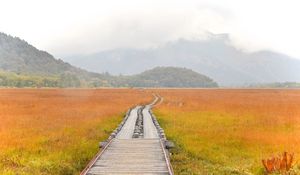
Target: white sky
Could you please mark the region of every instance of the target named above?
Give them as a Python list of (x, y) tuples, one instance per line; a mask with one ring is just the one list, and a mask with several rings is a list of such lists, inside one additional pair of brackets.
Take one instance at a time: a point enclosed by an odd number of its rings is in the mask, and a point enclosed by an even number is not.
[(96, 52), (101, 50), (122, 47), (133, 47), (137, 48), (157, 46), (166, 42), (180, 38), (202, 38), (206, 30), (213, 33), (229, 33), (237, 47), (249, 50), (270, 49), (300, 58), (300, 0), (294, 0), (173, 0), (0, 0), (0, 31), (23, 39), (40, 49), (48, 51), (57, 56)]

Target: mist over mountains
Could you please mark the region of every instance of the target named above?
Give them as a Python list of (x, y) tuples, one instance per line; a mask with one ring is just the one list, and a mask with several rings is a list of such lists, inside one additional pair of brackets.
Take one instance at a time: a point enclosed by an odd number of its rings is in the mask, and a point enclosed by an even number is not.
[(251, 84), (279, 82), (300, 82), (300, 60), (295, 59), (283, 54), (271, 51), (265, 50), (250, 53), (237, 49), (229, 44), (230, 40), (227, 34), (212, 35), (209, 39), (203, 40), (190, 40), (182, 39), (168, 43), (157, 48), (143, 49), (118, 49), (103, 51), (94, 54), (86, 55), (77, 55), (63, 59), (74, 65), (94, 72), (108, 72), (114, 74), (135, 74), (157, 66), (174, 66), (185, 67), (202, 73), (210, 77), (223, 86), (243, 86)]
[(0, 70), (3, 70), (11, 72), (46, 76), (50, 76), (63, 74), (68, 72), (69, 73), (77, 74), (83, 77), (95, 76), (95, 74), (73, 66), (59, 59), (54, 58), (52, 55), (45, 51), (39, 50), (25, 41), (17, 37), (13, 37), (4, 33), (0, 33)]
[(0, 86), (9, 87), (216, 87), (219, 85), (208, 77), (189, 69), (174, 67), (158, 67), (139, 74), (128, 76), (113, 76), (107, 73), (95, 73), (84, 70), (71, 65), (61, 60), (55, 58), (47, 52), (39, 50), (25, 41), (19, 38), (0, 33)]
[(300, 60), (295, 59), (283, 54), (270, 51), (262, 51), (250, 53), (244, 52), (230, 45), (230, 41), (228, 35), (224, 34), (220, 35), (214, 35), (208, 39), (204, 40), (190, 40), (182, 39), (168, 43), (157, 48), (143, 49), (117, 49), (105, 51), (89, 55), (79, 55), (65, 58), (70, 64), (62, 60), (54, 58), (52, 55), (44, 51), (39, 50), (25, 41), (19, 38), (0, 33), (0, 85), (9, 86), (49, 86), (54, 87), (58, 86), (67, 87), (215, 87), (219, 85), (224, 86), (263, 86), (276, 82), (300, 82)]

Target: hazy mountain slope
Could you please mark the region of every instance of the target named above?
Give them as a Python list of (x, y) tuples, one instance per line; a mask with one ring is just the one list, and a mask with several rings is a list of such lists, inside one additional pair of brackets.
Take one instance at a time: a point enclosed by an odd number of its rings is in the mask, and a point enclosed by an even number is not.
[(12, 37), (2, 33), (0, 33), (0, 69), (8, 71), (17, 72), (27, 73), (42, 74), (59, 74), (65, 71), (72, 69), (72, 66), (60, 60), (55, 59), (49, 54), (47, 52), (41, 51), (30, 45), (25, 41), (15, 37)]
[[(111, 86), (108, 84), (106, 79), (110, 78), (110, 76), (97, 73), (92, 73), (79, 68), (73, 66), (61, 60), (56, 59), (48, 53), (37, 49), (33, 46), (27, 43), (27, 42), (16, 37), (13, 37), (6, 34), (0, 32), (0, 68), (1, 74), (0, 85), (4, 86), (8, 85), (22, 87), (38, 85), (39, 86), (51, 86), (72, 87), (89, 86), (95, 84), (99, 86)], [(17, 73), (17, 75), (11, 74), (9, 73)], [(51, 82), (47, 81), (51, 80)]]
[[(181, 68), (162, 67), (153, 69), (137, 75), (129, 76), (112, 76), (107, 73), (103, 74), (97, 73), (91, 73), (73, 66), (60, 60), (55, 59), (52, 55), (44, 51), (40, 51), (25, 41), (15, 37), (0, 33), (0, 86), (17, 87), (105, 87), (169, 87), (215, 87), (218, 85), (209, 78), (205, 76), (187, 69)], [(96, 66), (102, 66), (100, 63)]]
[(212, 78), (222, 85), (243, 85), (253, 83), (283, 82), (288, 81), (300, 81), (300, 61), (279, 53), (268, 51), (263, 51), (252, 53), (247, 53), (237, 49), (228, 44), (230, 41), (225, 33), (224, 35), (216, 35), (207, 40), (180, 40), (168, 43), (165, 45), (157, 48), (141, 50), (135, 49), (118, 49), (105, 51), (90, 55), (79, 55), (66, 58), (70, 63), (88, 70), (98, 72), (103, 72), (107, 71), (114, 74), (134, 74), (158, 66), (173, 66), (186, 67), (202, 73)]
[(145, 71), (139, 74), (130, 76), (119, 76), (117, 82), (120, 83), (115, 86), (120, 86), (125, 85), (131, 87), (217, 87), (218, 85), (213, 80), (206, 76), (185, 68), (171, 67), (157, 67), (150, 70)]
[(97, 74), (88, 72), (79, 68), (77, 68), (61, 60), (56, 59), (48, 53), (37, 49), (25, 41), (18, 38), (7, 35), (3, 33), (0, 33), (0, 70), (4, 71), (13, 72), (21, 74), (37, 75), (42, 76), (57, 76), (63, 74), (73, 74), (77, 76), (83, 78), (98, 77), (101, 75)]

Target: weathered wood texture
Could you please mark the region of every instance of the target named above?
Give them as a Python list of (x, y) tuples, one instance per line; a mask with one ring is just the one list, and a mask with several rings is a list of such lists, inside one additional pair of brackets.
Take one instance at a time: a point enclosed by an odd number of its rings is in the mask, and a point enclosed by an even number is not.
[(141, 106), (138, 106), (136, 107), (132, 110), (131, 111), (127, 120), (122, 128), (117, 135), (116, 138), (121, 139), (131, 139), (134, 131), (136, 119), (137, 119), (137, 112), (140, 107), (141, 109)]
[[(160, 127), (150, 111), (152, 106), (158, 102), (160, 98), (159, 96), (155, 96), (155, 100), (150, 104), (144, 107), (140, 106), (135, 107), (125, 118), (126, 120), (124, 124), (117, 134), (112, 134), (111, 138), (103, 149), (81, 174), (84, 175), (153, 175), (171, 175), (173, 174), (171, 166), (169, 162), (168, 152), (165, 148), (165, 137), (162, 137), (163, 130)], [(140, 126), (141, 122), (136, 122), (138, 117), (138, 111), (141, 111), (142, 119), (143, 134), (138, 138), (133, 138), (135, 128)]]
[(87, 174), (92, 175), (123, 174), (145, 174), (150, 175), (154, 174), (159, 175), (165, 175), (169, 174), (168, 168), (166, 163), (166, 159), (159, 139), (114, 139), (99, 158), (90, 169)]
[(151, 106), (147, 105), (143, 110), (143, 114), (144, 126), (144, 138), (159, 138), (159, 136), (156, 128), (152, 120), (152, 119), (149, 109), (150, 111)]

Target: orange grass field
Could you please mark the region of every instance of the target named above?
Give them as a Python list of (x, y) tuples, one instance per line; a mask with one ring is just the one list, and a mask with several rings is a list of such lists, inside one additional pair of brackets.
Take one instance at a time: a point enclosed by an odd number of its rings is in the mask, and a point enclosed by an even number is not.
[(51, 174), (55, 175), (62, 174), (78, 174), (92, 158), (98, 150), (98, 142), (105, 139), (115, 128), (121, 120), (128, 108), (138, 103), (151, 101), (152, 95), (138, 90), (122, 89), (98, 89), (96, 90), (72, 89), (2, 89), (0, 91), (0, 174), (16, 174), (20, 175), (27, 174)]
[(122, 89), (77, 89), (1, 89), (0, 94), (0, 174), (78, 174), (98, 150), (98, 142), (105, 139), (118, 124), (129, 107), (137, 104), (151, 101), (152, 97), (150, 92), (156, 92), (164, 97), (164, 102), (153, 110), (166, 132), (168, 138), (176, 143), (176, 147), (172, 151), (172, 164), (176, 174), (188, 175), (193, 174), (263, 174), (264, 169), (261, 160), (286, 151), (294, 153), (297, 161), (300, 157), (300, 90), (258, 90), (214, 89), (160, 89), (144, 90)]
[[(154, 111), (166, 133), (167, 137), (175, 142), (177, 146), (173, 151), (172, 162), (176, 174), (263, 174), (264, 170), (261, 160), (267, 158), (273, 155), (281, 154), (285, 151), (295, 154), (296, 162), (300, 157), (300, 90), (258, 90), (218, 89), (200, 89), (198, 90), (158, 90), (159, 94), (164, 97), (164, 101), (161, 105), (154, 109)], [(294, 166), (295, 172), (299, 167), (299, 161)]]

